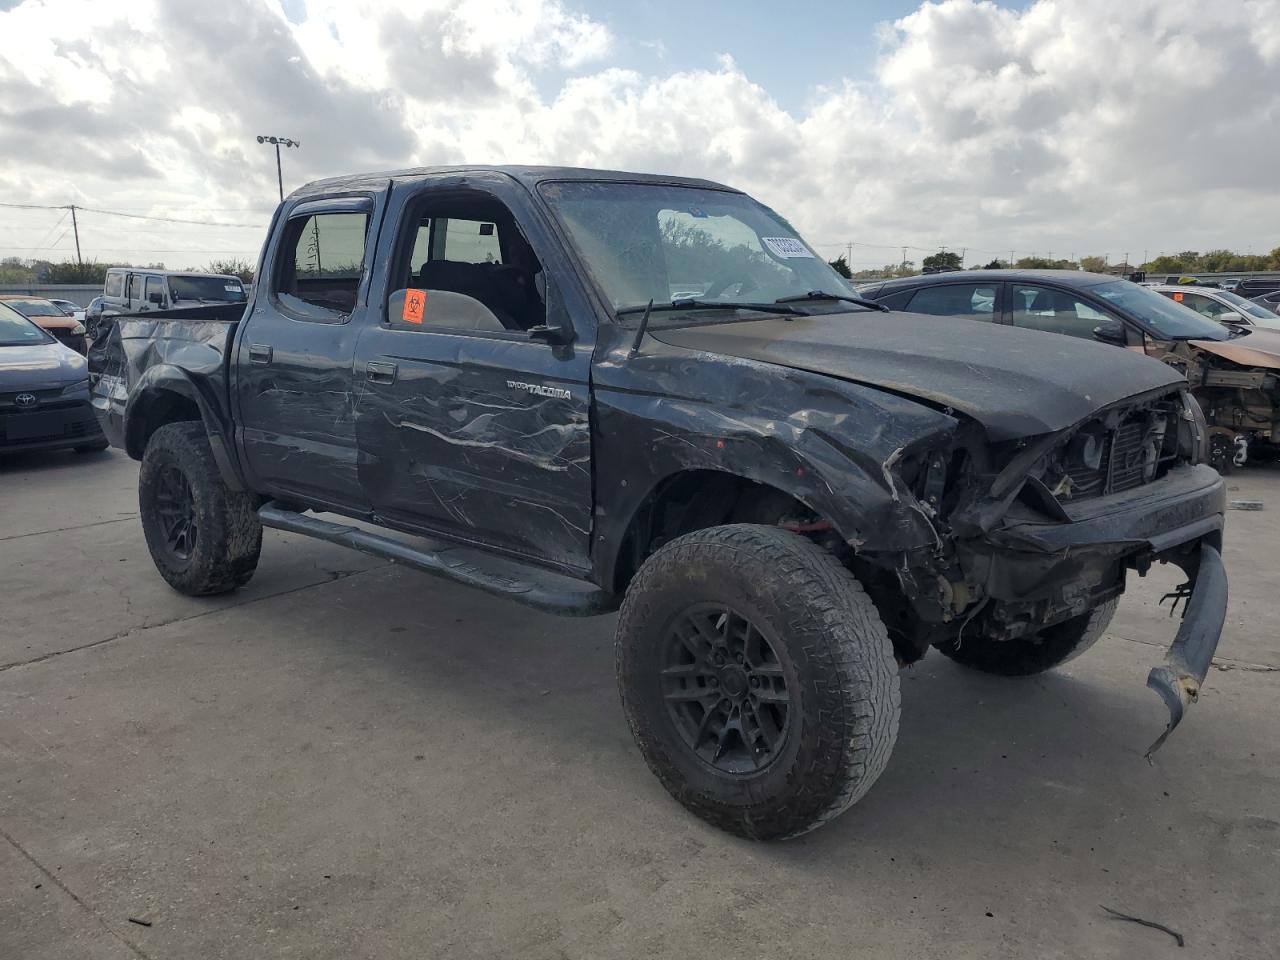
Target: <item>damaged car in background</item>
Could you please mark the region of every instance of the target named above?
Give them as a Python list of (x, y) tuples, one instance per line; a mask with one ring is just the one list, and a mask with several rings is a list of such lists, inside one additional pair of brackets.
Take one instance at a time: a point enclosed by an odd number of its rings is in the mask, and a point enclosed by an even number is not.
[(1252, 324), (1216, 322), (1177, 299), (1202, 292), (1199, 287), (1152, 288), (1101, 274), (1062, 270), (976, 270), (943, 275), (929, 275), (872, 283), (863, 288), (865, 295), (893, 309), (992, 322), (1000, 329), (1023, 328), (1101, 342), (1153, 356), (1184, 374), (1209, 426), (1210, 461), (1222, 473), (1245, 464), (1252, 452), (1275, 456), (1280, 450), (1280, 332), (1253, 319)]
[(91, 349), (94, 404), (110, 439), (140, 461), (140, 520), (158, 572), (177, 590), (197, 596), (236, 589), (254, 575), (264, 526), (329, 540), (553, 613), (581, 616), (621, 609), (615, 641), (618, 686), (631, 731), (649, 767), (685, 807), (726, 831), (761, 839), (795, 836), (821, 825), (861, 798), (884, 769), (898, 733), (900, 669), (935, 649), (974, 669), (1015, 676), (1051, 669), (1087, 649), (1104, 632), (1129, 578), (1162, 561), (1185, 570), (1183, 616), (1166, 659), (1147, 680), (1172, 711), (1164, 738), (1196, 697), (1221, 633), (1227, 596), (1221, 549), (1224, 485), (1206, 459), (1206, 422), (1179, 372), (1148, 358), (1074, 339), (898, 314), (858, 297), (780, 216), (739, 191), (703, 180), (562, 168), (480, 167), (417, 170), (316, 181), (286, 198), (275, 213), (249, 304), (111, 317)]

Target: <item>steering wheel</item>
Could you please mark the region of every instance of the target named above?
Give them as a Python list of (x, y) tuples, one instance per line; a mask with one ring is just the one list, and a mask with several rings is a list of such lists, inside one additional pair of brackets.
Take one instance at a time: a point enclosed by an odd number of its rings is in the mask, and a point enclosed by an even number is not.
[(739, 295), (745, 294), (758, 288), (758, 283), (754, 277), (748, 275), (736, 276), (729, 274), (712, 281), (712, 282), (705, 292), (701, 295), (701, 299), (713, 299), (721, 295), (726, 289), (735, 284), (742, 284)]

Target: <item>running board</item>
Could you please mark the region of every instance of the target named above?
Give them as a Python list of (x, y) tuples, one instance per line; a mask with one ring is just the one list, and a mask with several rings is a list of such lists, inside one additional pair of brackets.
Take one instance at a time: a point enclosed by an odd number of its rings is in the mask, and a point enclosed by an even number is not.
[(479, 549), (432, 541), (429, 548), (423, 548), (350, 525), (319, 519), (268, 502), (259, 508), (258, 517), (264, 526), (323, 540), (395, 562), (552, 613), (571, 616), (590, 616), (611, 612), (619, 606), (618, 598), (592, 584), (516, 561), (495, 557)]

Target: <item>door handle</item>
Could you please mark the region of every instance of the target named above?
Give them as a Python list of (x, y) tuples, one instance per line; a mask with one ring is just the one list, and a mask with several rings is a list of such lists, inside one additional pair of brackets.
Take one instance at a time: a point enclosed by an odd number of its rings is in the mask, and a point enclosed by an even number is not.
[(366, 364), (367, 380), (374, 383), (385, 384), (392, 384), (395, 380), (398, 368), (396, 364), (384, 362), (371, 361)]
[(252, 363), (268, 364), (272, 361), (273, 353), (273, 349), (271, 345), (259, 344), (250, 344), (249, 349), (249, 358)]

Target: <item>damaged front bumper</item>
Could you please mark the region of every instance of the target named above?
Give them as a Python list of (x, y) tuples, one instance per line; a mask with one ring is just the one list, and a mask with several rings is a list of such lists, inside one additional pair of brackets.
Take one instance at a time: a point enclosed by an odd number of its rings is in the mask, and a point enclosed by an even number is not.
[(1147, 751), (1148, 757), (1159, 748), (1182, 719), (1186, 706), (1195, 701), (1217, 648), (1225, 619), (1228, 591), (1221, 551), (1225, 504), (1225, 485), (1220, 475), (1209, 466), (1181, 466), (1155, 482), (1118, 495), (1063, 505), (1069, 521), (1048, 523), (1011, 510), (1004, 526), (992, 532), (988, 540), (1006, 556), (1009, 567), (1025, 571), (1044, 563), (1043, 577), (1064, 576), (1066, 566), (1081, 572), (1096, 563), (1119, 562), (1143, 571), (1152, 560), (1171, 563), (1185, 571), (1188, 580), (1171, 595), (1175, 608), (1183, 601), (1183, 618), (1164, 664), (1151, 670), (1147, 683), (1164, 701), (1170, 712), (1169, 724)]

